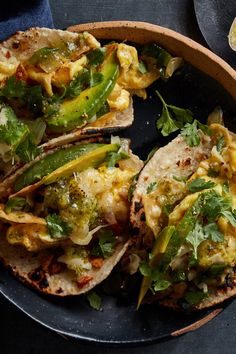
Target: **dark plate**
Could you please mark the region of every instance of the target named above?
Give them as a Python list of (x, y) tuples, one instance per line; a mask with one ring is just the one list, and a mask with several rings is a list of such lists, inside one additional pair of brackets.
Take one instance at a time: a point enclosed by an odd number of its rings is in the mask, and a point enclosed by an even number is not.
[[(177, 313), (158, 307), (157, 304), (143, 305), (140, 310), (136, 311), (135, 307), (137, 292), (132, 291), (125, 294), (120, 294), (118, 298), (113, 296), (103, 295), (103, 311), (95, 311), (88, 306), (85, 297), (73, 297), (64, 299), (44, 296), (25, 286), (12, 277), (7, 270), (0, 269), (0, 292), (19, 308), (36, 321), (53, 330), (72, 338), (101, 344), (116, 345), (133, 345), (151, 343), (172, 335), (177, 335), (198, 327), (214, 317), (220, 310), (211, 309), (189, 314)], [(167, 102), (184, 107), (192, 109), (197, 119), (204, 121), (215, 106), (220, 104), (225, 112), (225, 118), (231, 131), (235, 125), (236, 111), (236, 103), (217, 83), (190, 66), (186, 64), (184, 68), (166, 83), (159, 81), (149, 89), (147, 100), (135, 99), (135, 122), (132, 127), (123, 132), (123, 135), (132, 139), (132, 147), (142, 158), (146, 158), (148, 152), (156, 145), (162, 145), (168, 141), (160, 137), (157, 133), (155, 126), (155, 121), (162, 107), (155, 93), (155, 89), (160, 90)]]
[(236, 53), (229, 46), (227, 37), (230, 29), (231, 24), (236, 16), (236, 0), (194, 0), (194, 6), (198, 24), (203, 35), (207, 43), (212, 50), (217, 54), (224, 59), (236, 69)]

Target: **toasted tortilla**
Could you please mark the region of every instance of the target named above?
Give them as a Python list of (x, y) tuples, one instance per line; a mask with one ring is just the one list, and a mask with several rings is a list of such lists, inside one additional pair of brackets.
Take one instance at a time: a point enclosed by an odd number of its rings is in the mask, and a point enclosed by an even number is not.
[[(157, 150), (142, 170), (139, 175), (133, 195), (130, 218), (134, 235), (137, 236), (137, 244), (142, 244), (143, 237), (151, 232), (144, 220), (144, 214), (143, 197), (148, 193), (147, 188), (153, 181), (157, 182), (169, 177), (175, 176), (180, 179), (188, 177), (196, 171), (200, 162), (208, 158), (210, 155), (213, 143), (210, 138), (205, 135), (201, 134), (201, 141), (198, 147), (189, 147), (183, 138), (179, 135), (167, 145)], [(236, 295), (236, 273), (234, 269), (234, 275), (231, 284), (219, 287), (209, 288), (209, 296), (195, 305), (191, 306), (191, 310), (199, 310), (211, 307), (221, 303)], [(158, 304), (171, 309), (179, 311), (184, 309), (181, 305), (181, 295), (178, 294), (178, 287), (171, 290), (167, 290), (159, 293), (147, 295), (144, 299), (144, 303), (151, 303), (158, 300)], [(235, 133), (229, 132), (234, 142), (235, 140)], [(213, 131), (219, 126), (214, 124), (211, 127)], [(223, 126), (221, 133), (224, 133), (225, 128)]]
[[(83, 34), (60, 30), (41, 28), (32, 28), (23, 32), (19, 31), (8, 39), (0, 43), (0, 84), (13, 75), (14, 75), (19, 65), (27, 60), (38, 50), (46, 47), (51, 48), (59, 46), (62, 43), (68, 42), (72, 44), (76, 42), (79, 47), (81, 43), (81, 54), (100, 46), (100, 45), (93, 36), (89, 35), (91, 37), (86, 45), (86, 40), (83, 39)], [(123, 129), (132, 125), (134, 119), (132, 99), (130, 97), (130, 104), (128, 108), (122, 111), (112, 111), (98, 118), (95, 122), (85, 123), (85, 125), (66, 134), (58, 136), (49, 136), (49, 140), (42, 145), (43, 151), (75, 141), (78, 141), (87, 137), (100, 135), (101, 134), (109, 134)], [(14, 165), (9, 169), (6, 167), (7, 172), (1, 177), (2, 181), (9, 175), (13, 173), (17, 170), (18, 166)]]
[[(52, 244), (40, 242), (36, 244), (36, 251), (24, 243), (25, 247), (17, 242), (13, 245), (8, 242), (6, 236), (5, 226), (0, 223), (0, 259), (6, 267), (10, 269), (15, 276), (25, 283), (44, 293), (60, 296), (77, 295), (87, 292), (106, 278), (127, 250), (129, 243), (129, 237), (125, 232), (125, 236), (118, 236), (112, 255), (107, 258), (95, 257), (95, 261), (98, 258), (98, 265), (93, 265), (93, 256), (88, 257), (92, 267), (88, 270), (83, 270), (82, 275), (78, 276), (75, 271), (71, 270), (62, 262), (57, 259), (62, 255), (63, 249), (62, 250), (63, 243), (53, 242)], [(7, 213), (4, 209), (4, 205), (0, 203), (0, 221), (7, 224), (28, 224), (26, 223), (45, 225), (45, 219), (35, 216), (31, 213), (26, 213), (22, 211), (16, 211)], [(4, 185), (8, 192), (12, 192), (15, 179), (22, 173), (36, 162), (46, 155), (58, 150), (62, 147), (57, 147), (49, 150), (35, 160), (24, 166), (11, 176)], [(108, 139), (104, 137), (90, 137), (75, 144), (98, 142), (106, 143)], [(40, 181), (26, 187), (18, 192), (19, 194), (23, 191), (26, 195), (39, 185)], [(130, 142), (126, 140), (121, 142), (128, 148)], [(65, 240), (65, 246), (67, 241), (69, 246), (74, 244), (71, 240)], [(63, 148), (69, 147), (73, 144), (66, 144)], [(134, 156), (130, 151), (130, 156), (134, 158)], [(140, 165), (139, 170), (141, 167), (141, 161), (139, 161)], [(135, 159), (135, 164), (139, 163)]]
[[(68, 134), (68, 140), (67, 136), (63, 136), (67, 142), (72, 142), (71, 144), (67, 143), (67, 144), (58, 144), (58, 139), (61, 138), (56, 138), (48, 142), (49, 146), (46, 144), (42, 145), (42, 150), (43, 152), (32, 161), (24, 165), (18, 165), (16, 169), (15, 165), (12, 170), (0, 184), (0, 202), (4, 201), (7, 197), (11, 195), (13, 196), (15, 193), (14, 187), (14, 183), (19, 176), (25, 171), (37, 162), (44, 158), (46, 155), (51, 154), (58, 150), (60, 150), (62, 145), (63, 145), (63, 148), (68, 148), (73, 145), (77, 145), (89, 143), (106, 143), (109, 139), (101, 135), (93, 135), (95, 136), (87, 135), (89, 136), (83, 135), (83, 139), (79, 139), (76, 143), (73, 138), (72, 134)], [(25, 186), (24, 190), (22, 195), (26, 195), (33, 190), (33, 186)], [(21, 190), (16, 194), (21, 196)], [(34, 184), (37, 189), (37, 182)], [(128, 139), (127, 142), (128, 144)]]
[(3, 235), (0, 236), (0, 259), (3, 263), (13, 274), (15, 276), (23, 282), (39, 291), (44, 293), (58, 296), (79, 295), (87, 292), (106, 279), (128, 248), (129, 242), (116, 244), (113, 255), (103, 261), (103, 265), (99, 268), (95, 268), (83, 273), (80, 278), (75, 278), (75, 273), (71, 270), (63, 268), (63, 263), (56, 263), (52, 266), (51, 262), (53, 254), (51, 249), (43, 250), (37, 253), (33, 252), (29, 252), (24, 248), (20, 246), (13, 246), (8, 243)]
[(208, 157), (211, 151), (212, 144), (210, 138), (202, 134), (201, 137), (201, 141), (199, 145), (195, 147), (189, 147), (183, 137), (179, 135), (167, 145), (157, 150), (150, 160), (149, 160), (140, 173), (136, 185), (133, 195), (131, 206), (131, 211), (130, 218), (133, 229), (135, 235), (143, 236), (150, 232), (150, 231), (143, 218), (144, 212), (143, 198), (147, 193), (148, 186), (154, 181), (157, 183), (163, 179), (174, 176), (178, 178), (185, 178), (192, 174), (197, 168), (200, 162)]
[[(236, 296), (236, 273), (234, 273), (234, 279), (233, 277), (234, 286), (226, 286), (222, 288), (215, 289), (215, 290), (211, 292), (207, 298), (200, 301), (197, 305), (191, 306), (191, 310), (195, 311), (196, 310), (200, 310), (208, 308), (224, 302), (230, 298)], [(179, 303), (178, 300), (176, 300), (170, 296), (171, 297), (164, 298), (158, 301), (159, 304), (168, 308), (179, 311), (183, 309)]]

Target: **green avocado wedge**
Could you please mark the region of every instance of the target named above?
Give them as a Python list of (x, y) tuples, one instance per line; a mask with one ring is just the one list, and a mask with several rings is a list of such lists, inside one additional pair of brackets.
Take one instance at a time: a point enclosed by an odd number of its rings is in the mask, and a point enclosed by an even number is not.
[(58, 112), (49, 117), (46, 121), (48, 131), (54, 133), (63, 133), (85, 125), (101, 108), (104, 105), (114, 86), (119, 73), (119, 64), (116, 55), (116, 51), (114, 50), (109, 53), (102, 65), (100, 72), (103, 76), (102, 81), (97, 85), (84, 90), (80, 95), (70, 100), (66, 100), (61, 104)]
[[(165, 252), (173, 234), (175, 230), (175, 226), (167, 226), (161, 231), (156, 240), (151, 253), (152, 257), (150, 261), (149, 260), (149, 265), (151, 268), (155, 268), (156, 264), (158, 263), (161, 257)], [(141, 304), (143, 299), (147, 292), (150, 286), (152, 281), (149, 277), (144, 276), (142, 282), (139, 294), (138, 300), (137, 309), (139, 308)]]
[(106, 157), (109, 152), (117, 152), (121, 146), (118, 144), (111, 144), (105, 145), (100, 147), (85, 154), (75, 159), (60, 167), (42, 179), (42, 184), (48, 185), (55, 182), (59, 179), (70, 175), (75, 172), (80, 172), (90, 167), (96, 168), (102, 163), (103, 163)]
[(25, 187), (36, 182), (41, 181), (41, 184), (48, 184), (53, 182), (61, 177), (65, 177), (74, 172), (82, 170), (89, 167), (96, 167), (105, 159), (107, 152), (117, 152), (119, 148), (119, 144), (100, 144), (92, 143), (90, 144), (82, 144), (58, 150), (53, 153), (47, 155), (42, 159), (38, 161), (17, 178), (14, 185), (14, 191), (19, 191)]

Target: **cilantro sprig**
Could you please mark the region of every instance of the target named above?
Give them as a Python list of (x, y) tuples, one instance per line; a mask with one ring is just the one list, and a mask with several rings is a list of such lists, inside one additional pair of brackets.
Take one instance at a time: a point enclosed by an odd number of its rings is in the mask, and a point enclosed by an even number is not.
[(9, 199), (6, 203), (5, 208), (5, 212), (8, 213), (12, 212), (13, 211), (19, 211), (24, 209), (28, 204), (26, 199), (22, 197), (16, 197)]
[(192, 124), (188, 123), (184, 124), (186, 125), (181, 129), (181, 134), (184, 138), (187, 144), (191, 147), (197, 146), (200, 144), (201, 138), (200, 140), (199, 130), (201, 130), (204, 134), (209, 135), (211, 135), (211, 131), (210, 131), (209, 127), (201, 123), (195, 119)]
[(55, 214), (51, 214), (46, 217), (47, 226), (50, 234), (52, 238), (62, 238), (69, 235), (70, 234), (72, 230), (70, 226), (67, 222), (63, 221), (59, 215)]
[(94, 291), (90, 291), (86, 296), (87, 299), (89, 303), (90, 307), (98, 311), (101, 310), (102, 304), (102, 300), (100, 296)]
[(123, 159), (128, 159), (130, 157), (125, 151), (121, 150), (117, 151), (119, 152), (108, 152), (105, 159), (106, 164), (108, 168), (112, 168), (115, 167), (118, 162)]
[(212, 188), (215, 186), (215, 183), (211, 181), (207, 181), (201, 178), (197, 178), (189, 182), (187, 185), (188, 190), (192, 193), (194, 193), (205, 189)]
[(93, 248), (91, 251), (91, 255), (98, 257), (102, 257), (107, 258), (111, 256), (114, 250), (114, 247), (116, 242), (116, 238), (112, 231), (113, 230), (103, 229), (105, 230), (100, 230), (97, 243)]
[(139, 268), (141, 274), (145, 277), (147, 277), (151, 280), (151, 284), (150, 288), (154, 293), (159, 291), (163, 291), (170, 287), (171, 283), (168, 279), (165, 279), (165, 274), (158, 270), (159, 269), (154, 269), (149, 266), (146, 262), (141, 262)]
[(167, 104), (164, 100), (160, 93), (156, 90), (156, 93), (161, 101), (163, 105), (163, 107), (161, 115), (156, 124), (157, 125), (157, 129), (161, 130), (161, 132), (163, 136), (167, 136), (183, 127), (185, 123), (191, 123), (193, 120), (193, 113), (188, 109), (186, 109)]
[(224, 238), (223, 234), (220, 232), (216, 223), (212, 223), (205, 226), (204, 226), (199, 222), (197, 221), (192, 231), (190, 231), (186, 238), (186, 242), (187, 240), (191, 245), (193, 249), (193, 256), (196, 261), (198, 257), (197, 253), (198, 247), (203, 241), (209, 239), (215, 242), (221, 242), (225, 239)]

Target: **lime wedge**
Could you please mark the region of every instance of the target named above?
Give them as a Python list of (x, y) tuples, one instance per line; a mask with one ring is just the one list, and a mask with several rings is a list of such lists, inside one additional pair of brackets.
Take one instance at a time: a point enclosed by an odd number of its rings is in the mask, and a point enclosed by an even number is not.
[(229, 34), (228, 36), (228, 40), (229, 44), (232, 49), (232, 50), (236, 51), (236, 18), (235, 18), (230, 28)]

